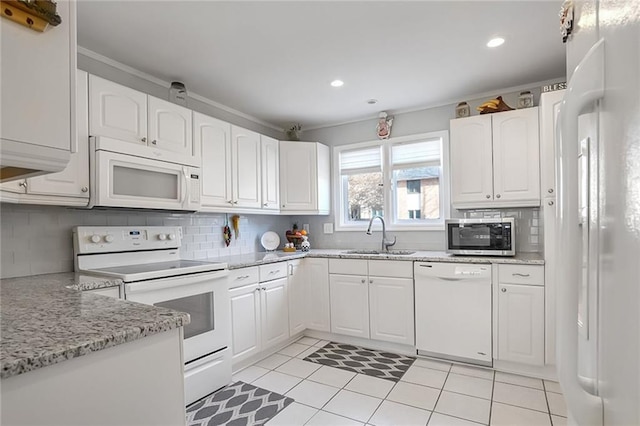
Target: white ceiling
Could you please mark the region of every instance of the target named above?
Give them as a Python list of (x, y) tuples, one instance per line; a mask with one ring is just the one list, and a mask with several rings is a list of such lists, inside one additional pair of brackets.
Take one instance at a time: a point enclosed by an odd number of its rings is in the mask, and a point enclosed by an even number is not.
[[(78, 41), (80, 46), (167, 81), (183, 81), (189, 91), (278, 126), (287, 127), (296, 121), (309, 128), (375, 117), (380, 110), (394, 112), (424, 108), (457, 100), (473, 95), (565, 76), (565, 54), (559, 31), (559, 1), (341, 1), (227, 2), (205, 1), (127, 1), (83, 0), (78, 3)], [(497, 34), (507, 40), (503, 46), (492, 50), (485, 43)], [(343, 79), (346, 85), (336, 89), (328, 85), (335, 78)], [(365, 103), (370, 97), (380, 100), (375, 106)]]

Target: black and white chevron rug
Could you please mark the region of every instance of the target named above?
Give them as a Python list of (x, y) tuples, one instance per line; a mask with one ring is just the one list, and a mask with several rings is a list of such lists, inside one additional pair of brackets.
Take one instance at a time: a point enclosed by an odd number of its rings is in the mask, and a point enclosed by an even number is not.
[(397, 382), (405, 373), (417, 358), (382, 351), (369, 349), (352, 345), (331, 342), (326, 345), (315, 352), (307, 356), (304, 360), (320, 364)]
[(214, 393), (208, 397), (194, 404), (187, 408), (187, 426), (256, 426), (263, 425), (283, 409), (294, 401), (293, 399), (240, 381), (228, 386)]

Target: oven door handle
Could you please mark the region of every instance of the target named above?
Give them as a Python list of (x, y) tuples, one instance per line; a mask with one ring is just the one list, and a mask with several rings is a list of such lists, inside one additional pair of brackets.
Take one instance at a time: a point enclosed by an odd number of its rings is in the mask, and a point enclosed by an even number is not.
[(182, 168), (182, 193), (181, 206), (186, 209), (189, 206), (186, 206), (187, 195), (188, 189), (188, 184), (187, 169), (184, 165)]
[(177, 276), (175, 277), (163, 278), (133, 283), (126, 283), (125, 288), (126, 299), (130, 295), (147, 292), (152, 292), (165, 289), (178, 288), (190, 286), (203, 286), (208, 288), (212, 287), (211, 282), (217, 280), (223, 280), (225, 285), (228, 285), (226, 277), (230, 274), (228, 270), (207, 272), (200, 275)]

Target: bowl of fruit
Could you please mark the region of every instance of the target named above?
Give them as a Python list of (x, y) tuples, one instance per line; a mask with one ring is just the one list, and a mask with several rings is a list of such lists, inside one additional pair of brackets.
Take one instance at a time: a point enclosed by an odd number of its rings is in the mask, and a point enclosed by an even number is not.
[(303, 237), (309, 235), (305, 229), (300, 230), (297, 223), (293, 223), (292, 228), (285, 232), (285, 236), (288, 242), (294, 244), (294, 246), (299, 247), (303, 239)]

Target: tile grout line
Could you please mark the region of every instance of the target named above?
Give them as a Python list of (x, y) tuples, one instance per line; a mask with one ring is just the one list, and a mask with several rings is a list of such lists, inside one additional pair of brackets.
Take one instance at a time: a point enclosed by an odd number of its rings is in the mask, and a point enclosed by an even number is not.
[(435, 410), (444, 390), (444, 386), (445, 386), (449, 376), (451, 374), (451, 370), (453, 366), (453, 364), (451, 364), (447, 372), (447, 376), (446, 376), (437, 398), (435, 402), (427, 423), (428, 426), (432, 416), (436, 411)]
[(546, 386), (543, 380), (543, 391), (545, 395), (545, 401), (547, 405), (548, 412), (550, 424), (553, 426), (553, 420), (552, 415), (550, 409), (550, 407), (546, 390)]

